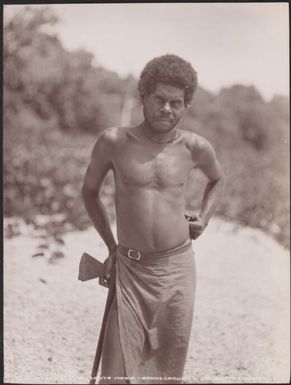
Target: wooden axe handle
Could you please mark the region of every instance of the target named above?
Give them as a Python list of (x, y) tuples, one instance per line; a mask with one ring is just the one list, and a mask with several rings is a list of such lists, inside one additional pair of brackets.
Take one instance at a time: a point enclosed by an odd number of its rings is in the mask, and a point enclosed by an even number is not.
[(97, 374), (101, 358), (105, 332), (108, 316), (114, 297), (116, 289), (115, 284), (115, 265), (113, 265), (110, 282), (109, 289), (106, 302), (101, 328), (96, 351), (92, 369), (91, 374), (91, 376), (89, 384), (95, 384)]

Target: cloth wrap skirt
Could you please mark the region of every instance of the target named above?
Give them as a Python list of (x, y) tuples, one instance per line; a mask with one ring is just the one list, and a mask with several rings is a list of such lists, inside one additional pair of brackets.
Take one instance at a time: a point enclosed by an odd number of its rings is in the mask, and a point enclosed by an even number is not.
[(119, 335), (126, 374), (129, 383), (181, 383), (181, 378), (183, 374), (191, 331), (193, 312), (196, 277), (194, 254), (191, 245), (191, 239), (176, 248), (159, 253), (145, 253), (140, 260), (131, 259), (118, 248), (116, 262), (116, 297), (115, 306), (117, 306)]

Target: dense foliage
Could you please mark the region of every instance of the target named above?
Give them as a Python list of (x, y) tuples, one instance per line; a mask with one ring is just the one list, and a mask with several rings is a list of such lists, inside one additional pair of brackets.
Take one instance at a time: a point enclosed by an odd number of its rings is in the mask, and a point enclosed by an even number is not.
[[(137, 80), (132, 77), (122, 79), (116, 74), (96, 65), (91, 54), (81, 50), (72, 53), (65, 50), (51, 27), (57, 20), (48, 8), (37, 9), (25, 8), (4, 26), (4, 216), (19, 216), (39, 227), (40, 214), (51, 216), (50, 224), (45, 227), (51, 232), (60, 232), (75, 228), (85, 228), (90, 224), (80, 197), (81, 184), (97, 134), (107, 126), (138, 122), (142, 117), (136, 89)], [(216, 96), (199, 87), (183, 121), (183, 126), (204, 136), (213, 144), (226, 173), (226, 190), (217, 214), (227, 218), (248, 225), (259, 227), (272, 234), (285, 246), (289, 246), (289, 111), (287, 98), (277, 96), (270, 102), (265, 102), (255, 88), (237, 85), (221, 90)], [(187, 192), (189, 202), (188, 209), (195, 210), (199, 207), (205, 179), (199, 174), (191, 176)], [(108, 176), (103, 189), (103, 197), (114, 218), (112, 174)]]

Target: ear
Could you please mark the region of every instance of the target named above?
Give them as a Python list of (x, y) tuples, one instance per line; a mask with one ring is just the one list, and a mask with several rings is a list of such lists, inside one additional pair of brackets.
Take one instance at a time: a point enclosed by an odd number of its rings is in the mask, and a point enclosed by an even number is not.
[(139, 99), (138, 99), (141, 106), (143, 106), (144, 102), (145, 95), (139, 95)]

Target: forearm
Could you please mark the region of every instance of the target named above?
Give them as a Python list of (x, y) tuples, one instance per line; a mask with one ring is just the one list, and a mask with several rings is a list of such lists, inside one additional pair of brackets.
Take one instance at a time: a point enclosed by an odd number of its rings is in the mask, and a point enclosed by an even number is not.
[(96, 196), (96, 194), (89, 191), (83, 190), (82, 192), (84, 204), (88, 214), (96, 229), (99, 234), (105, 243), (109, 251), (110, 252), (115, 250), (117, 244), (115, 240), (114, 236), (112, 232), (108, 216), (105, 208), (99, 196)]
[(208, 182), (204, 191), (201, 208), (199, 215), (203, 220), (206, 225), (207, 225), (217, 206), (221, 197), (223, 191), (224, 183), (223, 179), (220, 179), (220, 180), (212, 182)]

